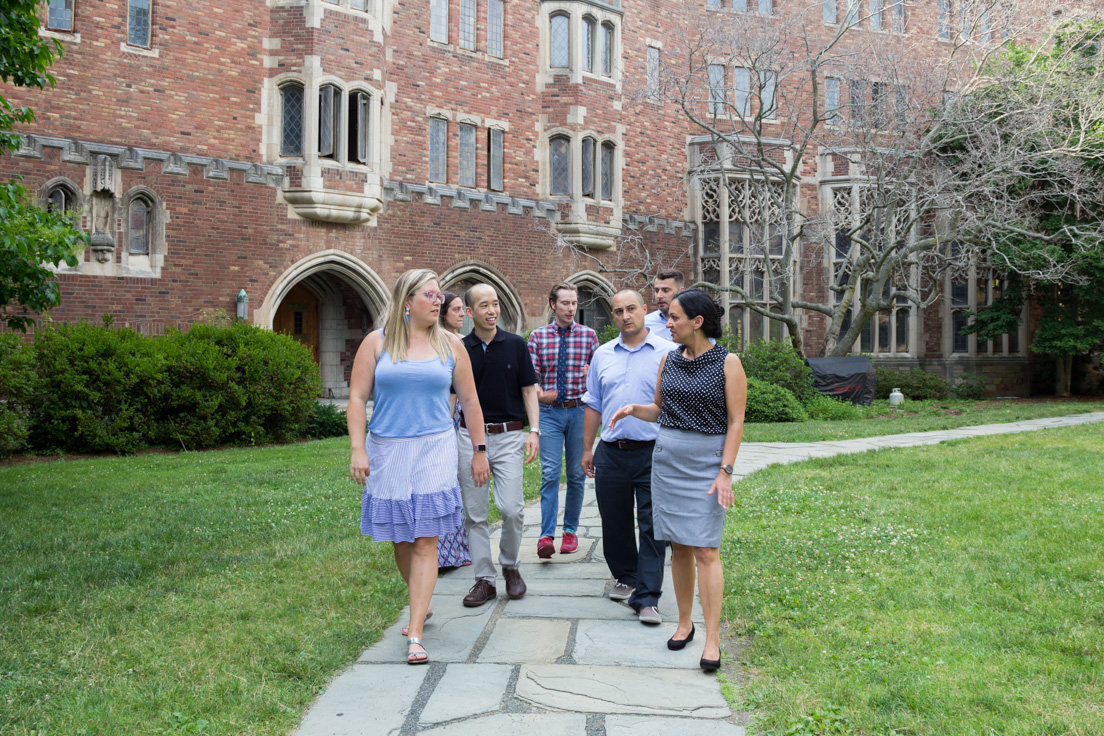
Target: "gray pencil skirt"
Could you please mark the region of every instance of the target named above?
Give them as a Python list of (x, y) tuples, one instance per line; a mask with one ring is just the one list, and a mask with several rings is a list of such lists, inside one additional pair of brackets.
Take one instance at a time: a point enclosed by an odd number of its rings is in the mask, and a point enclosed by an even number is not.
[(725, 436), (671, 428), (661, 426), (653, 453), (652, 476), (653, 531), (656, 539), (697, 547), (720, 547), (726, 510), (718, 503), (717, 495), (708, 493), (721, 465)]

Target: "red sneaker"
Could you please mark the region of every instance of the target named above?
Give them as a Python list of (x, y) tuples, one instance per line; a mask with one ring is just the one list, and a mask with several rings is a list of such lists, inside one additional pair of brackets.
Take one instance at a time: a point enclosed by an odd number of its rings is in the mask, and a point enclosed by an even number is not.
[(546, 559), (551, 558), (556, 551), (553, 537), (546, 536), (539, 539), (537, 547), (537, 553), (539, 558)]
[(575, 533), (570, 531), (564, 531), (560, 551), (561, 554), (569, 554), (578, 550), (578, 539)]

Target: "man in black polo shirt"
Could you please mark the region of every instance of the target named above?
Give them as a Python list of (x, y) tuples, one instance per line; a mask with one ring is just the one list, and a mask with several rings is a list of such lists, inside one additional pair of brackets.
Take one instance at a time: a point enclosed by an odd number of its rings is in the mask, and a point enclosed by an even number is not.
[[(463, 339), (471, 360), (479, 400), (485, 421), (487, 456), (494, 481), (495, 503), (502, 516), (499, 561), (502, 567), (508, 598), (521, 598), (527, 590), (518, 570), (524, 507), (522, 484), (523, 456), (525, 464), (533, 461), (539, 453), (539, 415), (537, 378), (530, 359), (526, 341), (521, 337), (496, 328), (500, 312), (497, 294), (491, 286), (480, 283), (465, 293), (466, 312), (474, 322), (473, 331)], [(496, 568), (493, 561), (487, 520), (489, 511), (489, 486), (475, 486), (469, 470), (473, 450), (465, 422), (462, 418), (459, 445), (459, 471), (468, 540), (476, 582), (462, 602), (467, 607), (479, 606), (496, 597)], [(526, 416), (531, 430), (523, 430)]]

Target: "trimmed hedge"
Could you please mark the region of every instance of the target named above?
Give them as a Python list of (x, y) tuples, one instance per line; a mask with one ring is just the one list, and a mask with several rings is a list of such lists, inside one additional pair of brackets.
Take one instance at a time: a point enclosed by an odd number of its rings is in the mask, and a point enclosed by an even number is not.
[(286, 336), (242, 323), (226, 326), (199, 323), (186, 332), (171, 331), (160, 337), (147, 337), (128, 330), (81, 324), (42, 328), (36, 334), (33, 349), (33, 369), (38, 387), (29, 402), (31, 447), (40, 450), (129, 453), (150, 446), (182, 447), (190, 450), (229, 444), (265, 444), (293, 439), (307, 421), (320, 391), (320, 376), (309, 349)]
[(36, 392), (37, 381), (32, 364), (32, 350), (19, 335), (12, 333), (0, 333), (0, 458), (21, 451), (26, 447), (30, 426), (30, 419), (27, 402)]
[(812, 371), (803, 358), (789, 342), (769, 341), (762, 341), (749, 344), (740, 355), (741, 362), (748, 377), (758, 379), (785, 388), (803, 405), (807, 406), (817, 393), (812, 386)]
[(809, 417), (801, 404), (787, 388), (748, 376), (748, 392), (745, 416), (745, 421), (754, 423), (777, 422), (800, 422), (807, 421)]
[(299, 434), (300, 438), (311, 439), (322, 439), (348, 435), (348, 431), (345, 411), (333, 405), (315, 402), (312, 410)]
[(907, 373), (887, 368), (875, 366), (875, 373), (876, 384), (875, 389), (875, 399), (888, 399), (893, 388), (899, 388), (905, 397), (914, 400), (943, 399), (948, 398), (949, 388), (948, 382), (936, 375), (927, 372), (919, 368), (914, 368)]
[(841, 421), (859, 419), (863, 418), (863, 413), (860, 409), (849, 402), (826, 395), (816, 393), (811, 401), (807, 403), (805, 407), (811, 420)]

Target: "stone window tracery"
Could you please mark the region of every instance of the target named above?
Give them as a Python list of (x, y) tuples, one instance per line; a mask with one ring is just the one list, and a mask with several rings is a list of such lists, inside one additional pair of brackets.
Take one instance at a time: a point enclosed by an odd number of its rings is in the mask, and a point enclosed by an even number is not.
[(297, 83), (290, 83), (280, 87), (281, 113), (281, 133), (280, 156), (301, 156), (303, 151), (303, 129), (304, 117), (303, 113), (304, 89), (302, 85)]

